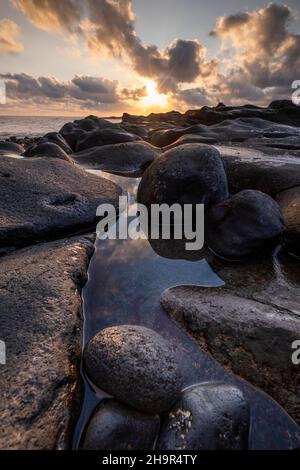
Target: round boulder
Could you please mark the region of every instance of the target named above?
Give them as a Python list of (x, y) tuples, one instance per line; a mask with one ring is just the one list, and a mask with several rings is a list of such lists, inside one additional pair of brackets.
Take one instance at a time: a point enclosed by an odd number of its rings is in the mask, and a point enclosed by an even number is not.
[(105, 329), (98, 333), (88, 344), (84, 353), (84, 361), (85, 371), (93, 383), (106, 392), (122, 402), (132, 407), (145, 412), (154, 414), (163, 412), (169, 409), (178, 398), (180, 393), (182, 382), (181, 373), (174, 356), (167, 342), (156, 332), (147, 328), (139, 326), (124, 325)]
[(273, 246), (283, 233), (284, 229), (284, 224), (279, 205), (268, 195), (259, 191), (253, 190), (245, 190), (238, 193), (226, 201), (216, 205), (210, 209), (206, 221), (206, 241), (210, 249), (218, 256), (230, 260), (242, 260), (257, 254), (269, 246)]
[(220, 383), (202, 383), (183, 390), (180, 400), (171, 411), (162, 428), (158, 442), (157, 449), (162, 450), (240, 450), (247, 449), (248, 445), (249, 419), (249, 407), (241, 391), (233, 385)]
[(204, 204), (207, 206), (215, 204), (228, 198), (227, 179), (221, 158), (217, 149), (206, 145), (198, 144), (186, 144), (170, 150), (164, 153), (156, 159), (149, 167), (144, 174), (138, 189), (138, 202), (149, 206), (152, 204), (161, 204), (165, 203), (171, 205), (175, 203), (184, 204)]
[(88, 424), (84, 436), (82, 446), (83, 450), (152, 450), (158, 435), (160, 426), (160, 420), (158, 415), (153, 415), (145, 414), (124, 405), (114, 400), (104, 400), (96, 410)]
[(25, 151), (24, 156), (28, 158), (39, 157), (43, 157), (56, 158), (67, 161), (73, 163), (72, 159), (61, 147), (54, 143), (48, 142), (43, 142), (41, 143), (35, 144), (31, 146)]
[(0, 141), (0, 155), (15, 155), (20, 156), (24, 153), (24, 149), (23, 146), (17, 143), (12, 142), (8, 141)]

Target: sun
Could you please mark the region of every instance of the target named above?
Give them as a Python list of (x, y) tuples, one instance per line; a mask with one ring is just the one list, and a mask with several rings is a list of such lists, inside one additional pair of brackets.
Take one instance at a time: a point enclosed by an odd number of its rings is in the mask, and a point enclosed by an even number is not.
[(157, 85), (154, 81), (148, 80), (146, 82), (146, 94), (143, 98), (141, 103), (144, 108), (157, 108), (161, 109), (165, 108), (168, 102), (168, 100), (167, 95), (159, 93), (157, 89)]

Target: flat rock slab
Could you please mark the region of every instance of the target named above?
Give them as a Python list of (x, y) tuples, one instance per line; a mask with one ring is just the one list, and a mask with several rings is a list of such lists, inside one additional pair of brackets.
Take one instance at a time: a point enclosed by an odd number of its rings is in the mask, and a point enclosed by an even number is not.
[(12, 255), (2, 258), (0, 281), (1, 292), (0, 313), (0, 339), (6, 343), (6, 365), (0, 365), (0, 384), (1, 390), (0, 413), (0, 449), (45, 449), (49, 450), (70, 448), (72, 429), (80, 408), (81, 390), (78, 382), (82, 340), (81, 336), (82, 310), (80, 290), (85, 281), (88, 263), (93, 251), (93, 243), (86, 237), (79, 237), (40, 245), (17, 251)]
[(89, 174), (77, 166), (55, 158), (15, 159), (3, 156), (0, 160), (0, 247), (24, 245), (37, 240), (58, 235), (72, 233), (81, 228), (94, 225), (96, 221), (96, 208), (103, 203), (117, 205), (119, 196), (123, 190), (113, 183), (98, 176)]
[(296, 261), (286, 260), (283, 264), (278, 258), (274, 264), (269, 261), (262, 262), (259, 266), (254, 263), (250, 263), (216, 267), (218, 274), (225, 282), (225, 286), (216, 288), (188, 287), (177, 287), (166, 290), (162, 296), (162, 305), (171, 316), (182, 324), (187, 331), (193, 336), (204, 350), (212, 354), (214, 358), (240, 376), (267, 392), (285, 408), (294, 419), (300, 422), (300, 400), (299, 396), (300, 376), (300, 368), (292, 363), (292, 342), (300, 338), (300, 309), (299, 268)]
[(220, 145), (222, 146), (215, 146), (219, 151), (223, 160), (228, 180), (229, 190), (232, 194), (239, 192), (245, 189), (255, 189), (266, 193), (273, 196), (284, 190), (300, 185), (300, 159), (297, 152), (256, 146), (253, 147), (249, 146)]
[(129, 142), (127, 143), (115, 144), (96, 147), (82, 151), (72, 155), (73, 158), (76, 163), (90, 169), (99, 170), (120, 175), (135, 177), (140, 177), (148, 166), (153, 162), (155, 158), (161, 154), (161, 150), (145, 142)]

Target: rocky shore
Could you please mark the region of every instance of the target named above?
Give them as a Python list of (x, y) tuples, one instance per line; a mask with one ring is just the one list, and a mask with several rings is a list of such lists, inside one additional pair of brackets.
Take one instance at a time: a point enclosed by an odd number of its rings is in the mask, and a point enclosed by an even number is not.
[[(186, 253), (177, 239), (157, 247), (157, 240), (150, 240), (153, 250), (162, 257), (194, 261), (203, 256), (224, 283), (223, 287), (171, 286), (161, 294), (161, 305), (187, 336), (229, 371), (261, 389), (278, 402), (278, 417), (285, 415), (279, 405), (289, 413), (279, 424), (286, 428), (285, 443), (275, 443), (273, 448), (300, 448), (300, 366), (292, 363), (292, 343), (300, 339), (299, 286), (300, 224), (300, 108), (287, 101), (277, 101), (264, 108), (254, 106), (228, 107), (221, 103), (214, 108), (140, 116), (124, 115), (120, 125), (94, 116), (71, 122), (41, 138), (11, 139), (0, 143), (0, 221), (1, 287), (0, 340), (6, 344), (6, 364), (0, 365), (0, 383), (2, 390), (0, 432), (0, 449), (70, 449), (83, 398), (83, 388), (80, 373), (81, 359), (86, 379), (98, 390), (105, 392), (106, 398), (94, 411), (82, 433), (80, 447), (87, 449), (195, 449), (248, 449), (251, 441), (253, 412), (240, 386), (220, 382), (212, 376), (187, 388), (183, 387), (183, 372), (169, 342), (146, 325), (124, 324), (122, 318), (97, 333), (83, 348), (83, 311), (81, 294), (94, 248), (97, 206), (110, 203), (118, 210), (118, 198), (125, 192), (119, 185), (88, 170), (99, 170), (107, 174), (140, 178), (136, 201), (145, 204), (205, 204), (205, 245), (203, 251)], [(116, 284), (114, 301), (118, 303), (118, 288)]]

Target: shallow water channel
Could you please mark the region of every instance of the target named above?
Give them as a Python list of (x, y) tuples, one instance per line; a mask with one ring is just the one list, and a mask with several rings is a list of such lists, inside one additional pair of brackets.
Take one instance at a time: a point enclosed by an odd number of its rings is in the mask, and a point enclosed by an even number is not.
[[(213, 271), (205, 259), (190, 261), (183, 259), (170, 259), (170, 251), (164, 258), (164, 247), (155, 247), (155, 251), (147, 240), (96, 240), (95, 251), (90, 264), (88, 275), (88, 281), (83, 290), (84, 333), (83, 346), (100, 330), (107, 327), (123, 324), (132, 324), (141, 325), (154, 329), (170, 342), (182, 370), (185, 386), (208, 381), (221, 381), (235, 384), (242, 389), (249, 402), (251, 411), (251, 419), (249, 449), (277, 449), (300, 448), (300, 429), (276, 402), (263, 392), (226, 370), (209, 355), (201, 350), (194, 340), (170, 318), (160, 305), (160, 295), (167, 288), (180, 285), (219, 286), (224, 283)], [(82, 371), (85, 390), (81, 413), (74, 434), (73, 448), (80, 448), (80, 441), (86, 425), (96, 407), (105, 395), (90, 384)], [(114, 181), (123, 188), (124, 192), (128, 192), (131, 209), (134, 209), (136, 195), (139, 179), (117, 176), (97, 171), (92, 172)]]

